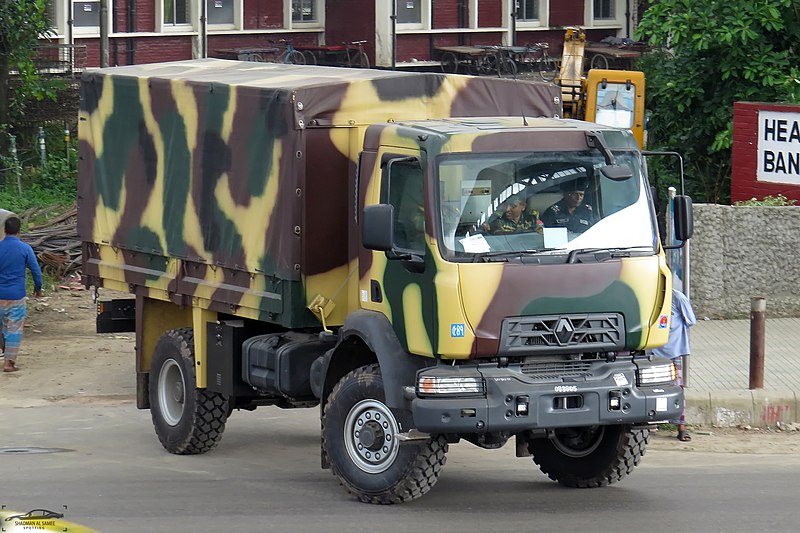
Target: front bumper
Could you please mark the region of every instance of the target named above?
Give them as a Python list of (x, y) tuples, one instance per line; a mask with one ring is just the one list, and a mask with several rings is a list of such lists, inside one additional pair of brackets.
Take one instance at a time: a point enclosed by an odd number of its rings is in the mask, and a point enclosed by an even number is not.
[(416, 397), (410, 402), (414, 423), (418, 430), (428, 433), (452, 433), (519, 432), (531, 429), (623, 424), (651, 423), (677, 418), (683, 410), (684, 400), (682, 388), (674, 384), (643, 387), (636, 386), (636, 368), (633, 362), (599, 363), (593, 370), (592, 379), (571, 381), (542, 381), (526, 375), (513, 367), (502, 368), (492, 365), (481, 365), (476, 368), (484, 378), (486, 385), (485, 397)]

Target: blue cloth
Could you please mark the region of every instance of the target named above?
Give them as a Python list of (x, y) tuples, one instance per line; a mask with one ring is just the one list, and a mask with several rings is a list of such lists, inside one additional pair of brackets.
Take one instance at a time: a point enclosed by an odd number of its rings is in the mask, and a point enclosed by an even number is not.
[(0, 300), (20, 300), (26, 297), (26, 267), (30, 269), (34, 282), (34, 290), (37, 292), (42, 290), (42, 276), (40, 267), (31, 246), (21, 241), (18, 237), (7, 235), (0, 243)]
[(683, 293), (673, 288), (672, 293), (672, 305), (670, 331), (668, 341), (663, 347), (654, 349), (653, 354), (672, 359), (684, 355), (690, 355), (690, 345), (689, 341), (688, 328), (696, 324), (696, 317), (689, 300)]

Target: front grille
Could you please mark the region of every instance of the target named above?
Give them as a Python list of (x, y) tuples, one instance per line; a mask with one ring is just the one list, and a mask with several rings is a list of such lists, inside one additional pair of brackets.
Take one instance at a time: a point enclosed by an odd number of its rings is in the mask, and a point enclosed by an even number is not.
[(593, 313), (586, 314), (552, 315), (517, 317), (508, 318), (503, 321), (500, 345), (500, 355), (508, 355), (558, 353), (580, 353), (618, 350), (624, 348), (624, 320), (621, 314), (613, 313)]
[(591, 376), (591, 361), (526, 361), (521, 364), (521, 369), (522, 373), (531, 378), (537, 380), (549, 380), (565, 378), (583, 378)]

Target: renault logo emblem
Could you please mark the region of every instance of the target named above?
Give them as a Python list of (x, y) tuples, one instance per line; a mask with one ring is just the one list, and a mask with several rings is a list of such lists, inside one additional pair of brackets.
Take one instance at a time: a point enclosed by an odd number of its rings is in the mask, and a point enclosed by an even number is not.
[(574, 331), (574, 327), (569, 318), (563, 317), (558, 320), (554, 329), (554, 332), (561, 346), (569, 344), (572, 339)]

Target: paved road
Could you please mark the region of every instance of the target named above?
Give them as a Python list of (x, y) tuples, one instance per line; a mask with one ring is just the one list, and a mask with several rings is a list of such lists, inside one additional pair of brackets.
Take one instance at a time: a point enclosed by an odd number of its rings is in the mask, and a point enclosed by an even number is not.
[(45, 447), (72, 450), (46, 454), (0, 453), (0, 503), (13, 510), (68, 507), (67, 519), (107, 532), (272, 531), (536, 531), (797, 531), (793, 510), (799, 497), (800, 456), (705, 453), (650, 449), (641, 466), (622, 483), (600, 490), (568, 490), (546, 479), (529, 460), (513, 458), (513, 445), (498, 451), (485, 451), (468, 444), (454, 445), (437, 487), (421, 499), (406, 505), (381, 507), (356, 503), (342, 490), (330, 473), (319, 468), (319, 436), (315, 410), (285, 411), (270, 408), (233, 415), (220, 448), (203, 456), (178, 457), (163, 452), (153, 432), (148, 411), (137, 411), (128, 403), (1, 409), (0, 448)]

